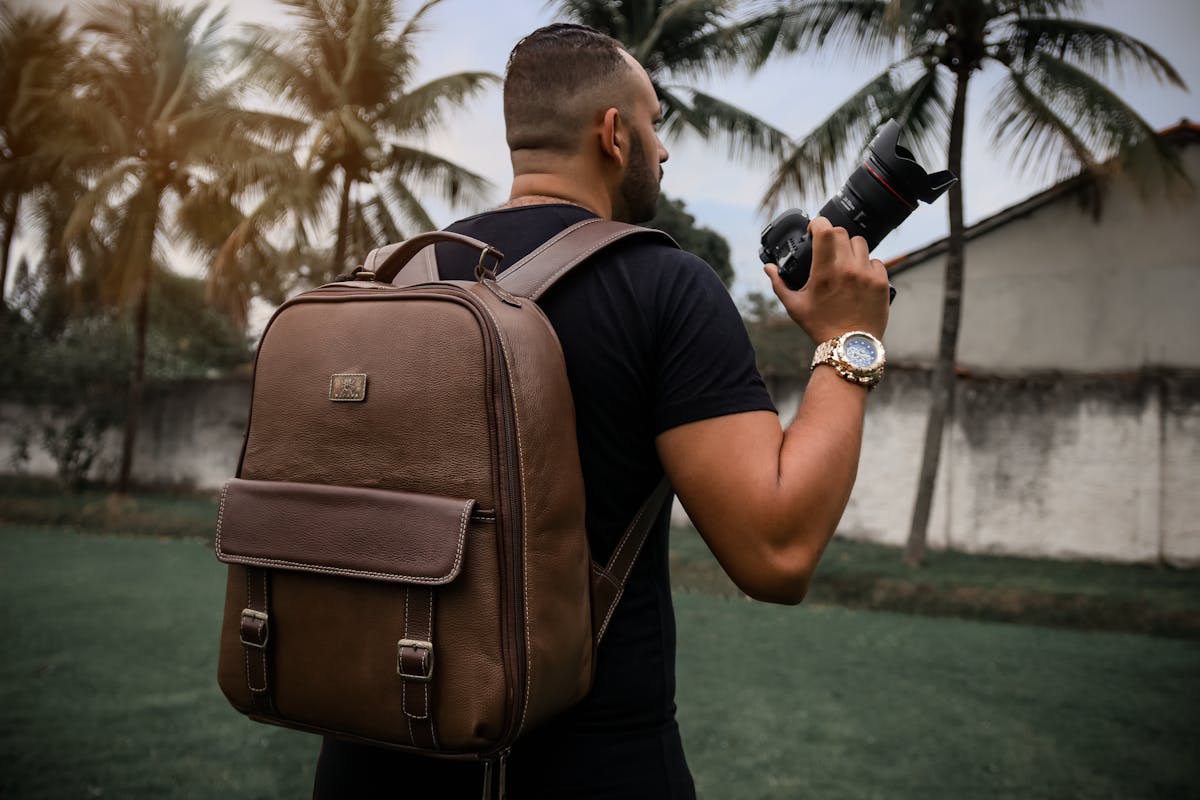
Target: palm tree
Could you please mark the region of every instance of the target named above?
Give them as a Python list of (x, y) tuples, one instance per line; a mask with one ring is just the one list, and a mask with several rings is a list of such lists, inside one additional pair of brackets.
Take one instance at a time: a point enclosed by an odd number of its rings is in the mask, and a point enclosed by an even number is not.
[(3, 6), (0, 10), (0, 229), (0, 302), (4, 298), (14, 237), (22, 215), (25, 201), (45, 190), (55, 178), (69, 144), (65, 141), (61, 102), (70, 85), (73, 64), (78, 55), (78, 43), (68, 31), (65, 12), (51, 15), (33, 10), (18, 12)]
[(780, 163), (763, 202), (772, 206), (784, 191), (827, 193), (845, 177), (839, 168), (847, 156), (861, 153), (872, 132), (890, 116), (904, 127), (910, 148), (936, 162), (944, 158), (960, 181), (949, 189), (949, 232), (939, 349), (932, 377), (931, 398), (921, 470), (905, 558), (912, 566), (922, 563), (945, 420), (951, 409), (963, 282), (964, 239), (962, 158), (968, 90), (972, 77), (989, 66), (1003, 71), (998, 88), (987, 101), (993, 145), (1012, 154), (1011, 162), (1035, 176), (1051, 172), (1058, 178), (1079, 169), (1095, 188), (1110, 171), (1118, 168), (1136, 180), (1145, 193), (1155, 185), (1182, 186), (1186, 181), (1176, 153), (1160, 139), (1146, 121), (1101, 82), (1110, 71), (1128, 66), (1183, 88), (1183, 82), (1174, 68), (1149, 45), (1123, 33), (1069, 16), (1082, 8), (1081, 0), (802, 0), (792, 4), (760, 41), (760, 52), (818, 49), (831, 46), (871, 57), (901, 53), (901, 57), (873, 78), (800, 141)]
[(241, 108), (238, 91), (220, 82), (227, 68), (220, 37), (223, 15), (209, 16), (205, 7), (186, 10), (147, 0), (113, 0), (94, 9), (82, 30), (88, 46), (89, 71), (70, 108), (78, 123), (86, 126), (93, 146), (82, 168), (89, 188), (75, 206), (65, 229), (65, 240), (78, 252), (95, 236), (104, 244), (106, 270), (101, 285), (105, 301), (132, 310), (134, 321), (134, 353), (131, 365), (118, 490), (125, 493), (129, 485), (144, 385), (147, 328), (153, 280), (158, 270), (166, 270), (164, 252), (170, 246), (186, 246), (202, 254), (212, 252), (239, 220), (232, 191), (260, 184), (261, 177), (279, 172), (279, 148), (289, 147), (300, 130), (290, 120)]
[(243, 48), (247, 61), (247, 77), (287, 107), (307, 130), (302, 140), (303, 163), (289, 180), (280, 181), (227, 242), (214, 269), (215, 279), (236, 268), (244, 252), (267, 246), (267, 234), (287, 218), (296, 218), (297, 241), (292, 254), (303, 253), (310, 238), (305, 227), (325, 221), (328, 208), (336, 208), (334, 251), (329, 276), (338, 274), (380, 242), (402, 239), (404, 229), (428, 230), (436, 227), (420, 198), (423, 191), (433, 192), (455, 205), (476, 196), (489, 185), (482, 177), (413, 143), (442, 124), (445, 114), (499, 79), (487, 72), (460, 72), (411, 87), (417, 61), (415, 46), (427, 14), (441, 0), (428, 0), (403, 26), (398, 24), (392, 0), (280, 0), (290, 11), (295, 23), (284, 32), (258, 27)]
[(553, 4), (562, 17), (597, 29), (622, 42), (648, 73), (663, 107), (663, 129), (667, 136), (677, 137), (690, 130), (705, 140), (722, 139), (727, 142), (731, 156), (781, 156), (789, 138), (785, 134), (751, 113), (693, 87), (692, 82), (728, 72), (741, 66), (762, 64), (761, 45), (778, 29), (779, 12), (772, 10), (762, 13), (738, 14), (737, 0), (555, 0)]

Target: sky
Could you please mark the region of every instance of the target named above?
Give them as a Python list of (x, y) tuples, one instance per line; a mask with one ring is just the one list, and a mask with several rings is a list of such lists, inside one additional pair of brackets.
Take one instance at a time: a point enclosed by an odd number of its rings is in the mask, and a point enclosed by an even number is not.
[[(758, 210), (772, 165), (730, 160), (722, 147), (687, 138), (665, 141), (672, 155), (664, 167), (663, 191), (683, 200), (700, 224), (716, 229), (730, 242), (735, 270), (734, 296), (770, 289), (757, 256), (759, 233), (767, 220)], [(1142, 75), (1107, 76), (1107, 84), (1158, 130), (1185, 118), (1200, 122), (1200, 52), (1194, 41), (1200, 29), (1200, 0), (1092, 0), (1079, 16), (1142, 39), (1169, 60), (1187, 83), (1188, 91), (1161, 85)], [(752, 76), (740, 72), (698, 84), (698, 88), (752, 112), (799, 139), (884, 66), (885, 62), (851, 63), (831, 52), (780, 57)], [(420, 41), (418, 82), (460, 71), (486, 70), (501, 74), (510, 49), (525, 34), (555, 18), (542, 0), (444, 0), (427, 14), (427, 31)], [(502, 122), (500, 90), (496, 87), (449, 117), (447, 126), (423, 143), (427, 148), (489, 178), (494, 187), (484, 202), (457, 209), (430, 202), (433, 219), (439, 224), (504, 203), (512, 177)], [(994, 149), (985, 130), (989, 96), (996, 74), (986, 71), (971, 81), (963, 175), (967, 224), (982, 219), (1044, 189), (1050, 179), (1032, 180)], [(885, 259), (905, 253), (946, 235), (947, 201), (945, 197), (920, 209), (878, 246), (873, 255)], [(274, 0), (232, 0), (228, 15), (230, 28), (249, 22), (288, 28), (288, 16)], [(421, 4), (415, 0), (397, 0), (398, 17), (406, 20)], [(63, 7), (63, 0), (23, 0), (47, 8)], [(825, 199), (808, 199), (812, 214)], [(801, 198), (788, 198), (782, 207), (801, 205)], [(945, 164), (924, 164), (932, 172)]]

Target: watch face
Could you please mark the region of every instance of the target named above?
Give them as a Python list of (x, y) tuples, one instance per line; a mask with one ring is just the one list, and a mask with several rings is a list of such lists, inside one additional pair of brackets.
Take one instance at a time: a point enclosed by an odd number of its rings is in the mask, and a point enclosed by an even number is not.
[(857, 369), (868, 369), (874, 367), (879, 359), (879, 354), (877, 346), (869, 337), (859, 334), (855, 334), (846, 338), (843, 344), (843, 348), (847, 361)]

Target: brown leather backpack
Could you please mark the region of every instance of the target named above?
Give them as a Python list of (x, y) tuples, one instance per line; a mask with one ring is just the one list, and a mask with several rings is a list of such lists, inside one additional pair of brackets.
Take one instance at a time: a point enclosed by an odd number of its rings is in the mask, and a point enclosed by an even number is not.
[[(558, 338), (535, 301), (569, 270), (612, 242), (631, 236), (670, 238), (659, 232), (592, 218), (571, 227), (496, 278), (486, 264), (501, 254), (475, 239), (438, 231), (372, 252), (351, 281), (326, 285), (288, 300), (269, 321), (257, 354), (248, 427), (237, 475), (223, 488), (216, 537), (216, 556), (229, 567), (219, 662), (219, 685), (234, 707), (258, 721), (428, 754), (484, 760), (487, 774), (521, 734), (581, 699), (590, 688), (596, 649), (651, 524), (670, 492), (665, 480), (642, 507), (606, 566), (591, 562), (584, 525), (584, 494), (570, 390)], [(438, 281), (433, 243), (452, 240), (481, 250), (476, 282)]]

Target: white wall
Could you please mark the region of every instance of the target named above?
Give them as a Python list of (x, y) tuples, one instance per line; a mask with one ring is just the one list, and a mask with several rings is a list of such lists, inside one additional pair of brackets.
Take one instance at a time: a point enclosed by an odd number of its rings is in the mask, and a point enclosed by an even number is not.
[[(1198, 190), (1182, 203), (1172, 203), (1160, 193), (1143, 204), (1134, 189), (1122, 179), (1113, 179), (1099, 222), (1072, 197), (1061, 197), (1022, 218), (1015, 219), (967, 243), (962, 325), (957, 358), (962, 366), (990, 371), (1059, 370), (1082, 372), (1118, 372), (1153, 366), (1200, 369), (1200, 253), (1196, 243), (1200, 218), (1200, 145), (1190, 145), (1182, 150), (1183, 161)], [(931, 363), (936, 353), (945, 256), (936, 256), (895, 273), (891, 279), (899, 291), (886, 336), (890, 360), (896, 363)]]
[[(1143, 376), (1098, 378), (959, 379), (955, 420), (948, 427), (930, 531), (930, 546), (976, 552), (1200, 565), (1200, 377)], [(213, 490), (236, 472), (248, 410), (248, 379), (187, 382), (153, 392), (147, 403), (135, 461), (135, 478), (144, 483), (188, 484)], [(893, 369), (870, 399), (858, 480), (840, 529), (840, 535), (899, 545), (906, 538), (915, 491), (928, 399), (925, 372)], [(783, 416), (790, 421), (803, 388), (798, 382), (771, 386)], [(120, 440), (115, 434), (97, 472), (115, 475)], [(53, 475), (53, 462), (35, 446), (29, 472)], [(7, 466), (13, 445), (12, 426), (0, 432), (0, 464)], [(8, 407), (4, 419), (28, 413)]]
[[(1143, 375), (1126, 378), (960, 379), (957, 387), (955, 420), (948, 425), (929, 531), (929, 546), (971, 552), (1200, 566), (1200, 379)], [(891, 372), (870, 400), (857, 482), (838, 535), (902, 546), (908, 533), (919, 468), (928, 400), (927, 377), (922, 372), (898, 370)], [(789, 420), (802, 391), (799, 384), (773, 387), (780, 408)]]

